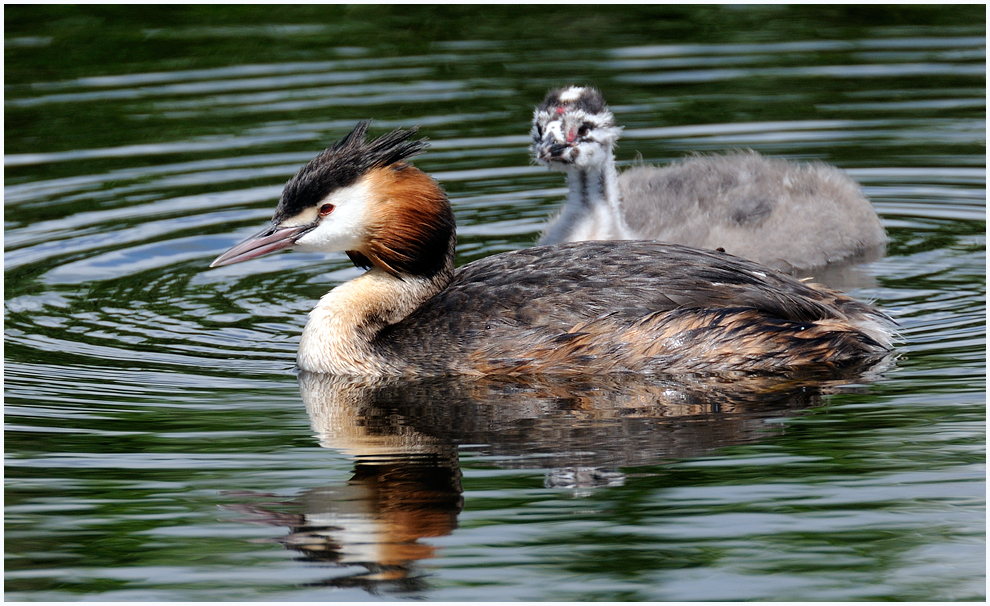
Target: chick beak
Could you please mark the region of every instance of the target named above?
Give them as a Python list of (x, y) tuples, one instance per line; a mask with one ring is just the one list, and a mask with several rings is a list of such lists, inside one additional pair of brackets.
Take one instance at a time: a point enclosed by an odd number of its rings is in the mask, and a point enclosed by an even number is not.
[(272, 252), (292, 247), (298, 238), (315, 227), (315, 225), (307, 225), (287, 227), (281, 227), (274, 223), (260, 232), (237, 244), (214, 260), (209, 267), (217, 267), (241, 262), (265, 255)]
[(540, 161), (545, 162), (569, 162), (570, 158), (565, 158), (564, 154), (572, 147), (566, 143), (562, 142), (551, 133), (548, 133), (539, 143), (537, 147), (537, 156)]

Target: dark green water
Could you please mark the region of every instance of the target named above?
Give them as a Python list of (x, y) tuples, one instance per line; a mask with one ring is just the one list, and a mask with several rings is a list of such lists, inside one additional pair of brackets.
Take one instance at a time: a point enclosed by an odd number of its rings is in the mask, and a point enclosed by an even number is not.
[[(36, 7), (5, 7), (4, 289), (5, 598), (19, 600), (360, 600), (379, 597), (451, 600), (979, 600), (985, 599), (986, 324), (985, 9), (981, 7), (500, 7)], [(892, 239), (885, 258), (859, 269), (852, 295), (873, 300), (900, 321), (903, 340), (896, 366), (873, 380), (843, 385), (444, 382), (400, 387), (345, 384), (294, 373), (295, 349), (307, 312), (327, 289), (359, 274), (343, 257), (290, 253), (210, 271), (211, 259), (268, 220), (285, 179), (360, 119), (373, 119), (373, 132), (419, 124), (433, 147), (415, 163), (441, 180), (453, 199), (460, 237), (458, 263), (530, 245), (564, 194), (562, 177), (530, 164), (526, 144), (532, 108), (551, 86), (575, 83), (599, 86), (624, 128), (619, 163), (663, 163), (690, 153), (749, 148), (771, 155), (837, 164), (862, 183)]]

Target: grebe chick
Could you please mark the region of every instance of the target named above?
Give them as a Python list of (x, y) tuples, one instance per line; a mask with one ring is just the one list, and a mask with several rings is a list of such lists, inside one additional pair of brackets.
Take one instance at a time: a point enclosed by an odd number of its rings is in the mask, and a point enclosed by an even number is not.
[(454, 271), (455, 224), (446, 192), (429, 176), (404, 161), (426, 147), (426, 140), (411, 140), (414, 131), (398, 130), (366, 142), (367, 123), (360, 123), (351, 133), (307, 164), (286, 184), (270, 226), (221, 255), (211, 266), (232, 264), (285, 248), (325, 252), (342, 251), (368, 272), (329, 291), (312, 312), (302, 334), (296, 363), (301, 370), (342, 375), (406, 376), (757, 371), (848, 367), (886, 353), (890, 346), (891, 320), (870, 306), (829, 290), (819, 290), (754, 263), (722, 253), (651, 242), (588, 242), (531, 248), (487, 257)]
[(750, 152), (689, 158), (665, 167), (638, 166), (617, 175), (613, 149), (621, 131), (600, 92), (592, 88), (570, 87), (550, 91), (534, 112), (532, 152), (536, 161), (554, 170), (567, 171), (569, 193), (564, 208), (540, 239), (541, 244), (600, 239), (649, 239), (725, 251), (784, 271), (798, 273), (842, 262), (870, 260), (881, 255), (887, 238), (878, 216), (856, 182), (834, 166), (819, 163), (803, 165)]

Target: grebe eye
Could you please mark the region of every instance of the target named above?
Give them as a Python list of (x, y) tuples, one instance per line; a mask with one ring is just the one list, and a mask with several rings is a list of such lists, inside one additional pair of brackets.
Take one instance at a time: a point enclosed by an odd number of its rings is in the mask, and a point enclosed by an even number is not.
[(332, 213), (335, 208), (334, 204), (325, 204), (320, 207), (319, 212), (320, 217), (324, 217)]

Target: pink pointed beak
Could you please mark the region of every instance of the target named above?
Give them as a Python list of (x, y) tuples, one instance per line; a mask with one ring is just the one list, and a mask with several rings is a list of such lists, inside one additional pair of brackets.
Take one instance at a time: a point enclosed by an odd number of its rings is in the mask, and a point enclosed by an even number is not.
[(256, 234), (239, 243), (221, 255), (211, 263), (209, 267), (217, 267), (237, 263), (255, 258), (280, 250), (292, 247), (298, 238), (315, 227), (314, 225), (308, 225), (289, 227), (281, 227), (273, 224)]

